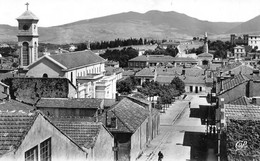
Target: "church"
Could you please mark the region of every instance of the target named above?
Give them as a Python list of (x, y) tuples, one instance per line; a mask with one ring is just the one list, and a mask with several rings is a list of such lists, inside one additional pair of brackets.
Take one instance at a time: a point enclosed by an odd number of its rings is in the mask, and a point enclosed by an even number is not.
[(56, 54), (52, 55), (45, 55), (39, 58), (38, 57), (38, 43), (39, 39), (38, 28), (37, 24), (39, 20), (32, 12), (28, 10), (28, 2), (27, 5), (27, 9), (22, 15), (17, 18), (18, 24), (18, 42), (20, 57), (19, 64), (22, 69), (26, 72), (26, 76), (29, 77), (42, 78), (40, 77), (59, 78), (67, 78), (77, 89), (77, 96), (74, 97), (83, 98), (92, 98), (111, 99), (115, 99), (116, 89), (116, 75), (112, 75), (108, 76), (105, 75), (105, 64), (106, 60), (89, 50), (73, 52)]
[(34, 62), (38, 59), (38, 40), (39, 36), (38, 32), (38, 28), (37, 24), (39, 20), (32, 12), (28, 10), (28, 6), (29, 4), (27, 2), (27, 9), (22, 15), (17, 18), (18, 24), (18, 36), (17, 34), (18, 40), (18, 44), (20, 55), (20, 65), (22, 68), (26, 67), (30, 64)]

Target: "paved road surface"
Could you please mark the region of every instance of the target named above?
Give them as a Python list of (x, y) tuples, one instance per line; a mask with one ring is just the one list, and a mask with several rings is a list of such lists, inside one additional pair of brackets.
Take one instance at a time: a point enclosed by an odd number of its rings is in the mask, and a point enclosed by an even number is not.
[(160, 133), (158, 137), (153, 140), (149, 146), (138, 160), (143, 161), (154, 161), (158, 160), (157, 152), (161, 151), (164, 155), (163, 161), (175, 161), (200, 160), (215, 161), (214, 149), (207, 149), (207, 141), (205, 138), (205, 132), (206, 128), (205, 125), (201, 125), (201, 120), (198, 118), (190, 118), (190, 109), (188, 106), (189, 101), (191, 101), (191, 108), (199, 108), (199, 105), (207, 105), (206, 99), (197, 95), (192, 95), (181, 101), (177, 101), (168, 108), (166, 112), (161, 115)]

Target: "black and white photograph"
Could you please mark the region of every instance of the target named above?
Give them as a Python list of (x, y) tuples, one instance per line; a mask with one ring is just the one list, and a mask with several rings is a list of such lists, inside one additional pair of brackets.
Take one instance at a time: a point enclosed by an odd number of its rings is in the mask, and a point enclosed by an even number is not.
[(260, 161), (260, 0), (254, 0), (0, 0), (0, 161)]

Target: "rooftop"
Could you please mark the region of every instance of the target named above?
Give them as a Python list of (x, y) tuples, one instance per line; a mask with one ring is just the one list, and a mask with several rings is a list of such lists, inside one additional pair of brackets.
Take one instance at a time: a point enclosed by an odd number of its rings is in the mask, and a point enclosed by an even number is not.
[(12, 100), (2, 102), (1, 104), (0, 102), (0, 112), (4, 112), (11, 111), (16, 112), (14, 111), (18, 112), (18, 111), (22, 112), (22, 111), (27, 113), (35, 109), (34, 108), (34, 107), (23, 103), (15, 100), (10, 99)]
[(154, 75), (154, 69), (148, 68), (143, 68), (143, 69), (136, 73), (135, 76), (139, 77), (137, 76), (139, 76), (154, 77), (155, 73)]
[(18, 148), (21, 144), (23, 140), (33, 124), (38, 115), (39, 114), (32, 113), (12, 112), (0, 112), (0, 146), (0, 156), (5, 154)]
[(23, 13), (23, 14), (18, 17), (17, 20), (39, 20), (31, 11), (27, 10)]
[(225, 117), (230, 118), (240, 118), (244, 119), (242, 118), (260, 119), (260, 106), (250, 105), (236, 105), (226, 104), (224, 105), (225, 111)]
[(39, 107), (46, 107), (53, 108), (51, 107), (64, 108), (82, 108), (93, 109), (97, 109), (102, 108), (102, 101), (101, 99), (87, 98), (42, 98), (37, 102), (36, 106)]
[(207, 53), (202, 53), (196, 56), (201, 57), (206, 57), (213, 58), (213, 54)]
[(98, 63), (105, 62), (105, 59), (97, 55), (91, 51), (90, 50), (86, 50), (84, 51), (72, 52), (59, 54), (55, 54), (48, 56), (50, 57), (67, 68), (68, 69), (76, 68), (80, 67), (87, 66)]
[(218, 83), (217, 88), (217, 93), (221, 94), (243, 83), (248, 81), (248, 78), (241, 74), (237, 74), (239, 75), (236, 75), (232, 78), (231, 78), (224, 80), (223, 81), (222, 90), (220, 89), (221, 85), (222, 84)]
[(110, 109), (103, 115), (102, 120), (103, 123), (106, 124), (106, 120), (110, 120), (112, 117), (116, 117), (118, 121), (117, 122), (117, 127), (115, 128), (107, 128), (112, 132), (119, 132), (134, 133), (141, 125), (146, 119), (149, 115), (149, 111), (142, 106), (132, 101), (128, 98), (123, 98), (120, 102)]
[(89, 148), (93, 148), (95, 144), (101, 128), (103, 126), (101, 122), (95, 122), (77, 121), (68, 121), (60, 120), (56, 118), (56, 120), (54, 121), (52, 121), (57, 128), (58, 128), (68, 136), (77, 144), (81, 147)]
[(237, 105), (250, 105), (250, 99), (244, 96), (241, 97), (235, 100), (229, 102), (228, 104)]

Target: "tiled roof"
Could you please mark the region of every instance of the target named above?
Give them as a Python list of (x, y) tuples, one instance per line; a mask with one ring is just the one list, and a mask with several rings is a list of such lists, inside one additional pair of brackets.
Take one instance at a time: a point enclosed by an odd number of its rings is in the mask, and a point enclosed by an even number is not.
[(10, 99), (12, 100), (2, 102), (1, 104), (0, 102), (0, 112), (13, 111), (23, 111), (27, 113), (30, 111), (34, 110), (34, 107), (23, 103), (15, 100)]
[(193, 58), (187, 57), (174, 57), (173, 61), (176, 62), (188, 62), (191, 63), (189, 62), (195, 63), (199, 61)]
[(27, 10), (26, 10), (22, 15), (17, 18), (17, 20), (38, 20), (38, 19), (31, 11)]
[(159, 75), (161, 76), (157, 76), (155, 81), (159, 82), (157, 83), (167, 84), (171, 83), (171, 82), (174, 78), (176, 76), (169, 76)]
[(31, 114), (26, 113), (16, 112), (0, 112), (0, 156), (18, 148), (33, 124), (38, 114), (34, 113), (29, 113)]
[(224, 105), (225, 111), (225, 117), (232, 118), (236, 117), (237, 118), (260, 118), (260, 106), (250, 105), (236, 105), (226, 104)]
[(260, 79), (260, 74), (251, 74), (253, 75), (249, 74), (244, 75), (249, 79), (255, 81), (259, 81)]
[(202, 53), (196, 56), (200, 57), (198, 58), (203, 57), (208, 57), (206, 58), (210, 57), (208, 58), (213, 58), (213, 54), (207, 53)]
[(106, 120), (110, 120), (112, 116), (113, 117), (116, 117), (118, 121), (117, 122), (117, 128), (107, 128), (112, 132), (119, 132), (134, 133), (141, 125), (146, 119), (148, 116), (149, 118), (149, 111), (142, 106), (134, 102), (127, 98), (123, 98), (120, 102), (110, 109), (109, 109), (107, 113), (103, 115), (102, 120), (103, 123), (106, 124)]
[(205, 70), (204, 69), (192, 68), (185, 68), (185, 75), (190, 76), (197, 76), (195, 77), (200, 76), (204, 75)]
[(82, 51), (66, 53), (50, 55), (49, 57), (53, 58), (56, 61), (64, 66), (68, 69), (76, 68), (78, 67), (87, 66), (93, 64), (104, 62), (105, 62), (105, 59), (97, 55), (91, 51), (89, 50), (84, 50), (86, 51)]
[(101, 99), (87, 98), (42, 98), (37, 102), (36, 106), (39, 107), (49, 107), (66, 108), (84, 108), (99, 109), (101, 106), (102, 101)]
[(222, 91), (220, 91), (220, 87), (221, 85), (219, 82), (217, 85), (217, 93), (221, 94), (239, 85), (248, 81), (248, 78), (241, 74), (237, 74), (239, 75), (236, 75), (232, 78), (224, 80), (223, 79)]
[(77, 121), (72, 122), (61, 120), (63, 121), (60, 121), (56, 119), (55, 121), (52, 121), (56, 127), (57, 127), (68, 136), (81, 147), (90, 148), (94, 147), (95, 144), (101, 128), (101, 126), (103, 126), (101, 122), (95, 122)]
[(206, 81), (205, 76), (180, 76), (179, 78), (186, 84), (205, 84), (205, 79)]
[(150, 77), (154, 77), (154, 74), (153, 69), (149, 68), (143, 68), (143, 69), (135, 74), (135, 76), (143, 76)]
[(174, 60), (174, 57), (166, 55), (146, 55), (148, 56), (144, 55), (140, 55), (142, 56), (139, 56), (129, 60), (130, 61), (138, 61), (153, 62), (170, 62)]
[(221, 71), (225, 72), (233, 69), (243, 64), (240, 62), (234, 62), (234, 63), (226, 65), (224, 68), (221, 68)]
[(230, 71), (231, 71), (231, 73), (235, 74), (233, 75), (238, 75), (239, 73), (247, 75), (251, 74), (253, 71), (253, 67), (246, 65), (241, 65), (237, 66), (227, 71), (223, 72), (222, 76), (228, 76)]
[(115, 73), (117, 74), (123, 72), (123, 69), (122, 68), (118, 68), (110, 66), (106, 66), (108, 67), (105, 67), (106, 75), (111, 75)]
[(160, 67), (162, 68), (156, 68), (156, 71), (157, 75), (165, 75), (163, 76), (170, 75), (174, 75), (172, 76), (180, 75), (182, 72), (183, 68), (182, 67), (178, 67), (168, 68)]
[(229, 102), (228, 104), (237, 105), (250, 105), (250, 99), (244, 96), (241, 97), (235, 100)]

